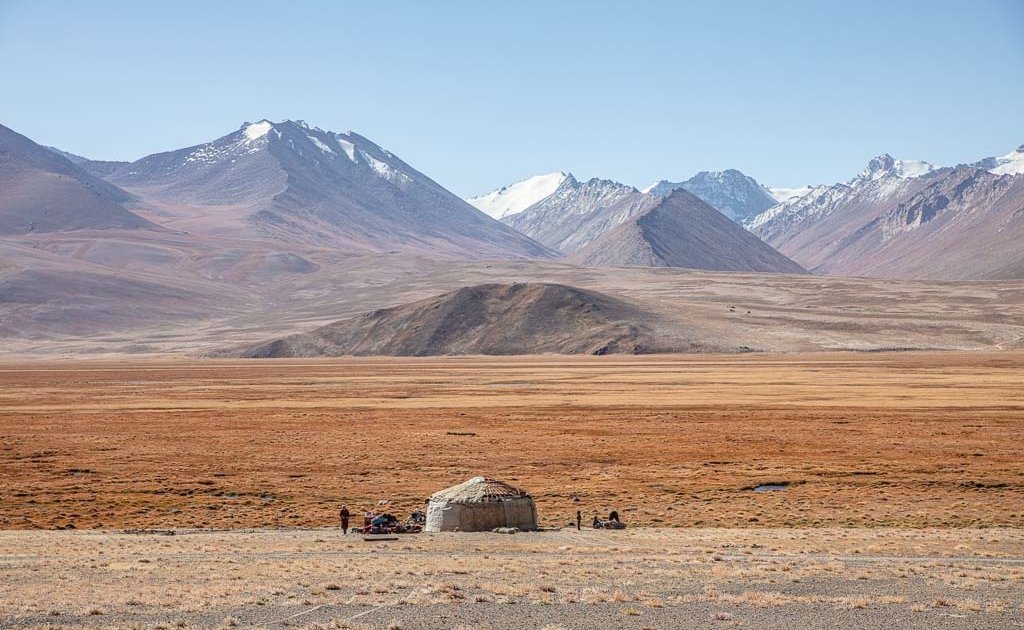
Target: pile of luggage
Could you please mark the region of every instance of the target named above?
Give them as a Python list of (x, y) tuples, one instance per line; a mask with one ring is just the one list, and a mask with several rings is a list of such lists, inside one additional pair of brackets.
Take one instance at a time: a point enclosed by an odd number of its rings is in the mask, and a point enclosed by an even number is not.
[(592, 527), (595, 529), (625, 529), (626, 526), (620, 521), (618, 511), (611, 511), (607, 520), (603, 520), (596, 516), (593, 517)]
[(377, 514), (373, 512), (366, 512), (364, 516), (364, 525), (356, 531), (363, 534), (391, 534), (418, 533), (422, 531), (425, 518), (421, 518), (415, 513), (404, 523), (400, 522), (393, 514), (387, 513)]

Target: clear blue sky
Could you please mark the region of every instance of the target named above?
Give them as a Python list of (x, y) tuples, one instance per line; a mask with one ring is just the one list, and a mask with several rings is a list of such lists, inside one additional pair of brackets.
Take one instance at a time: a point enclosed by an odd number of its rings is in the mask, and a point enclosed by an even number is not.
[(639, 186), (661, 178), (682, 179), (699, 170), (737, 168), (772, 186), (844, 181), (880, 152), (950, 164), (1008, 152), (1024, 140), (1024, 1), (1016, 0), (681, 2), (428, 1), (348, 2), (106, 1), (0, 0), (0, 122), (40, 142), (99, 159), (128, 159), (203, 142), (235, 130), (244, 120), (299, 118), (326, 129), (361, 132), (461, 195), (476, 193), (538, 173), (569, 169), (580, 177), (603, 176)]

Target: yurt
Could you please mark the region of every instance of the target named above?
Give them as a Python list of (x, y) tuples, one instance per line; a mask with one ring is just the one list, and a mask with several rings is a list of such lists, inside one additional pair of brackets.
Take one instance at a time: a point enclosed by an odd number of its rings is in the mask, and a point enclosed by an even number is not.
[(508, 484), (486, 477), (475, 477), (465, 482), (436, 493), (430, 497), (427, 510), (425, 531), (431, 532), (454, 531), (470, 532), (475, 531), (488, 531), (500, 527), (513, 527), (523, 530), (537, 530), (536, 508), (533, 498), (523, 491)]

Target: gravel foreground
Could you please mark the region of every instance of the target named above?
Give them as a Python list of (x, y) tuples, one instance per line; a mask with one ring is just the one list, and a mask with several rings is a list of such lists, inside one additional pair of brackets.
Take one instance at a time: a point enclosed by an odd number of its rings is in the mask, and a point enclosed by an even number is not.
[(556, 604), (551, 606), (480, 604), (420, 607), (400, 606), (385, 608), (336, 605), (328, 605), (309, 612), (302, 607), (242, 608), (196, 614), (140, 614), (107, 619), (81, 617), (20, 619), (4, 623), (5, 628), (181, 628), (270, 627), (313, 629), (317, 628), (413, 630), (441, 628), (511, 630), (535, 628), (545, 630), (596, 628), (648, 629), (653, 628), (751, 628), (778, 630), (837, 628), (855, 628), (863, 630), (932, 629), (968, 630), (1024, 627), (1024, 615), (1018, 614), (996, 617), (992, 615), (934, 611), (917, 612), (894, 610), (838, 610), (806, 605), (791, 606), (783, 609), (755, 608), (740, 609), (704, 604), (690, 604), (658, 609), (646, 609), (634, 615), (625, 613), (620, 605)]
[(692, 628), (884, 628), (959, 629), (1024, 627), (1024, 531), (1015, 529), (931, 530), (869, 529), (637, 529), (618, 532), (561, 530), (529, 534), (421, 534), (375, 543), (327, 529), (298, 530), (179, 531), (160, 533), (0, 531), (0, 628), (320, 628), (461, 629)]

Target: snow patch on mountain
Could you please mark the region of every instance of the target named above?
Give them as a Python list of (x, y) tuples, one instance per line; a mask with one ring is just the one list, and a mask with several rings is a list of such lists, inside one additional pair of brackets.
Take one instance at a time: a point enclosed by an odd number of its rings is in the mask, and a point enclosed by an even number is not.
[(800, 198), (810, 193), (815, 188), (809, 184), (804, 186), (795, 188), (775, 187), (768, 187), (769, 193), (777, 202), (782, 203)]
[(924, 161), (916, 160), (896, 160), (895, 167), (898, 176), (906, 179), (919, 177), (936, 170), (936, 166)]
[(240, 129), (241, 135), (237, 132), (226, 137), (197, 146), (185, 157), (184, 162), (191, 165), (208, 165), (217, 163), (223, 160), (233, 160), (243, 155), (256, 153), (260, 151), (263, 143), (257, 142), (273, 130), (280, 136), (280, 132), (274, 129), (274, 124), (266, 120), (256, 123), (246, 124)]
[(317, 138), (311, 135), (307, 135), (308, 139), (323, 152), (334, 154), (334, 150)]
[(393, 182), (408, 182), (412, 181), (409, 176), (388, 164), (375, 158), (367, 152), (360, 149), (359, 154), (373, 169), (379, 175), (383, 178)]
[(466, 199), (467, 202), (495, 219), (500, 219), (520, 212), (553, 194), (566, 179), (568, 175), (562, 171), (548, 174), (535, 176), (527, 179), (498, 189), (486, 194)]
[(994, 163), (993, 166), (988, 168), (989, 172), (998, 175), (1011, 175), (1024, 174), (1024, 145), (1021, 145), (1014, 151), (1000, 157), (989, 159)]
[(214, 164), (232, 156), (236, 156), (255, 153), (260, 150), (258, 146), (249, 146), (250, 141), (243, 139), (242, 141), (231, 145), (226, 145), (215, 142), (208, 143), (197, 147), (185, 158), (185, 163)]
[(335, 134), (335, 139), (349, 159), (354, 162), (356, 161), (355, 151), (355, 147), (353, 143), (345, 139), (340, 134)]
[(894, 176), (904, 179), (911, 179), (920, 177), (937, 169), (934, 165), (920, 160), (898, 160), (887, 154), (882, 154), (872, 159), (856, 179), (863, 181), (870, 181), (889, 176)]
[(273, 127), (272, 123), (266, 120), (263, 120), (259, 122), (247, 125), (243, 131), (246, 138), (250, 142), (255, 141), (267, 135)]

